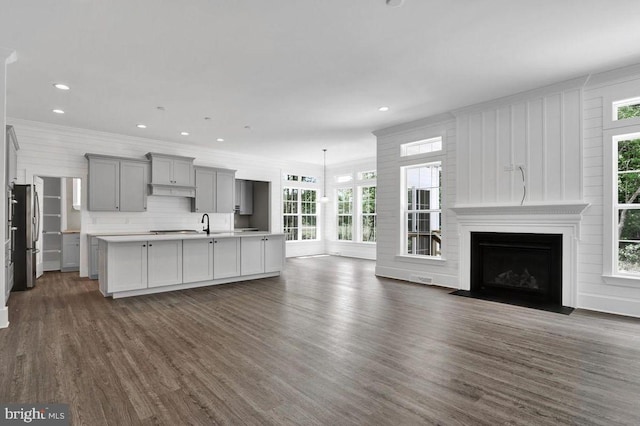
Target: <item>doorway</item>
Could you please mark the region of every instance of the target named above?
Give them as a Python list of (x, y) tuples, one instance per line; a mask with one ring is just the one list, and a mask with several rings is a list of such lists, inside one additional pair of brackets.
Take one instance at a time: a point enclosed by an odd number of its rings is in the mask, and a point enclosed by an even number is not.
[(34, 185), (42, 198), (40, 215), (42, 222), (41, 231), (35, 247), (39, 250), (36, 259), (36, 267), (37, 277), (48, 271), (78, 271), (80, 264), (81, 197), (82, 185), (82, 178), (68, 177), (34, 176)]

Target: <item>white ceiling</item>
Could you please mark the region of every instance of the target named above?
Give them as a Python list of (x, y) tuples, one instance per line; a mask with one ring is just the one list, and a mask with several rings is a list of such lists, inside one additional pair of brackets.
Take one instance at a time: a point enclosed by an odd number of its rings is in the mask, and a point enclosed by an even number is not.
[[(322, 148), (327, 148), (328, 164), (375, 156), (374, 130), (590, 73), (640, 62), (640, 2), (636, 0), (407, 0), (400, 8), (388, 8), (383, 0), (0, 0), (0, 46), (17, 50), (18, 62), (9, 66), (7, 106), (10, 117), (186, 143), (209, 145), (220, 149), (322, 164)], [(66, 93), (51, 87), (54, 82), (65, 82), (73, 88)], [(51, 113), (53, 107), (67, 111), (63, 116)], [(392, 108), (387, 113), (377, 111), (383, 104)], [(137, 122), (149, 125), (145, 130), (136, 129)], [(192, 133), (187, 138), (179, 135), (182, 130)]]

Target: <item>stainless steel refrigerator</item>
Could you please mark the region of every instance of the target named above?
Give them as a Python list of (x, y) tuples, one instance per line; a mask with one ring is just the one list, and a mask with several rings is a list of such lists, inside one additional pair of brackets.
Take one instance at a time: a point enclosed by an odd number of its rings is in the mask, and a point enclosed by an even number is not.
[(36, 243), (39, 237), (40, 232), (39, 201), (39, 196), (33, 185), (14, 185), (13, 192), (13, 199), (16, 201), (13, 205), (13, 213), (11, 222), (12, 230), (13, 249), (12, 254), (14, 262), (14, 283), (12, 291), (22, 291), (35, 286), (36, 274)]

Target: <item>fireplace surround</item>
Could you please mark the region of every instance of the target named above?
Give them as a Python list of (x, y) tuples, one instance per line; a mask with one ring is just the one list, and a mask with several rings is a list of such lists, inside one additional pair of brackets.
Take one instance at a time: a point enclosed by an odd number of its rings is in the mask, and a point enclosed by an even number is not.
[(471, 291), (471, 233), (516, 233), (553, 234), (561, 236), (562, 278), (561, 305), (567, 307), (576, 307), (577, 302), (578, 260), (578, 243), (580, 239), (580, 226), (583, 213), (590, 205), (578, 202), (572, 203), (509, 205), (458, 205), (450, 209), (455, 213), (455, 219), (458, 225), (459, 237), (459, 290)]

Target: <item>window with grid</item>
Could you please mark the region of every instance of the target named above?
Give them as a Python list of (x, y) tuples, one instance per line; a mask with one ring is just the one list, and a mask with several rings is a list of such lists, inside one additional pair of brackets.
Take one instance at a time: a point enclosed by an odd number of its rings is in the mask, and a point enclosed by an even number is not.
[(337, 230), (337, 239), (345, 241), (353, 241), (353, 188), (341, 188), (337, 190), (337, 219), (338, 223)]
[(360, 187), (361, 211), (361, 234), (363, 242), (376, 242), (376, 187), (373, 186)]
[(317, 194), (316, 190), (304, 189), (300, 189), (301, 199), (301, 240), (313, 240), (317, 239)]
[(287, 241), (308, 240), (317, 240), (317, 191), (311, 189), (289, 188), (284, 188), (283, 193), (283, 228)]
[(404, 167), (405, 174), (404, 178), (405, 186), (404, 191), (406, 198), (404, 208), (404, 237), (405, 241), (404, 254), (424, 256), (441, 257), (441, 161), (426, 164)]
[(617, 272), (623, 274), (630, 274), (640, 276), (640, 133), (618, 136), (613, 139), (617, 147), (616, 189), (617, 195), (614, 202), (614, 209), (617, 222), (614, 248), (617, 252)]
[(286, 236), (286, 240), (298, 240), (299, 231), (298, 212), (299, 212), (298, 205), (298, 201), (299, 189), (295, 188), (284, 188), (283, 193), (283, 216), (284, 224), (283, 228)]

